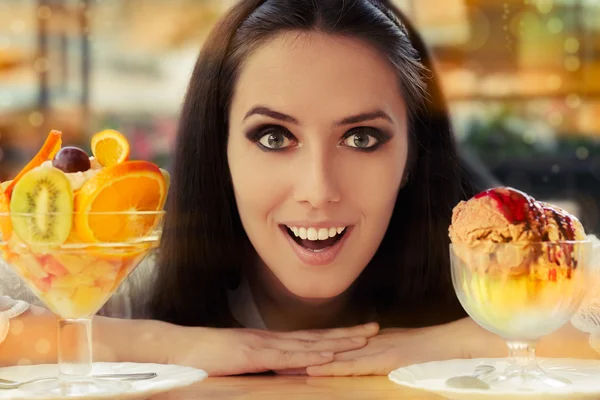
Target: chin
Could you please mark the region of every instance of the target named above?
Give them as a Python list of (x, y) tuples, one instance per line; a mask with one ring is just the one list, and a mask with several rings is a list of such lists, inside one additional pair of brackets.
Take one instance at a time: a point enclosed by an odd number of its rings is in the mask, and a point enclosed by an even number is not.
[(299, 282), (291, 279), (284, 285), (290, 293), (299, 298), (306, 301), (320, 301), (334, 298), (340, 295), (346, 291), (350, 285), (340, 286), (339, 281), (335, 283), (329, 283), (321, 281), (319, 282)]

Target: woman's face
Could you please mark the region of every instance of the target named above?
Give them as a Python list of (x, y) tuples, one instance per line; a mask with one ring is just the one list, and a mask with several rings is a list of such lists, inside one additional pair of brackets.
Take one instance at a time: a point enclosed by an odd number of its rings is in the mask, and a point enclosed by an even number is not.
[(406, 110), (394, 69), (376, 50), (358, 40), (319, 33), (293, 33), (280, 34), (253, 53), (242, 67), (232, 101), (229, 118), (228, 160), (241, 221), (269, 276), (273, 277), (290, 293), (298, 298), (315, 300), (332, 298), (344, 292), (359, 276), (378, 248), (389, 223), (406, 165), (408, 144)]

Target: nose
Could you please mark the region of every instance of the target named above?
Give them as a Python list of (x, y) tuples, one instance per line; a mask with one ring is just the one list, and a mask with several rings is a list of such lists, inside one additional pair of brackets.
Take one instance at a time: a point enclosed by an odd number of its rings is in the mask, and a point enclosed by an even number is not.
[(322, 208), (329, 204), (339, 202), (341, 198), (341, 193), (339, 189), (339, 180), (336, 174), (334, 166), (334, 160), (323, 151), (317, 151), (309, 152), (307, 151), (304, 156), (299, 159), (301, 165), (298, 165), (297, 173), (298, 179), (294, 193), (295, 200), (301, 203), (305, 203), (310, 205), (314, 208)]

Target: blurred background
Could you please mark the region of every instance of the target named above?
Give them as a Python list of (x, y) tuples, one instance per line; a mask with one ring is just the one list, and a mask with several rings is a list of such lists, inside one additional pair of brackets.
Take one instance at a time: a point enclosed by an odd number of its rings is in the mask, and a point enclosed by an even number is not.
[[(484, 173), (488, 173), (500, 182), (528, 192), (540, 199), (554, 202), (577, 214), (589, 232), (600, 233), (600, 0), (396, 0), (396, 4), (410, 17), (424, 35), (437, 59), (462, 152)], [(104, 128), (115, 128), (128, 136), (132, 144), (133, 157), (151, 160), (168, 169), (179, 110), (199, 48), (213, 24), (236, 0), (0, 0), (0, 180), (10, 179), (36, 153), (51, 128), (63, 131), (64, 141), (89, 150), (89, 140), (92, 134)]]

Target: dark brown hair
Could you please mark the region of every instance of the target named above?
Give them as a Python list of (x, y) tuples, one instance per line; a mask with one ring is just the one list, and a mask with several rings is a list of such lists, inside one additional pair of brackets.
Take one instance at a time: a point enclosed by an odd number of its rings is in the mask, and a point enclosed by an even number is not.
[(239, 283), (241, 268), (250, 264), (256, 255), (243, 229), (235, 202), (226, 153), (229, 104), (239, 71), (249, 54), (278, 33), (289, 31), (317, 31), (356, 38), (370, 44), (384, 55), (397, 70), (400, 88), (407, 104), (410, 134), (408, 180), (400, 191), (390, 224), (378, 251), (353, 286), (353, 307), (377, 310), (375, 318), (385, 326), (415, 326), (442, 323), (462, 316), (463, 312), (455, 297), (450, 278), (447, 231), (452, 209), (461, 194), (456, 152), (448, 114), (429, 54), (421, 38), (401, 13), (385, 2), (373, 0), (242, 0), (217, 25), (203, 47), (193, 73), (181, 114), (175, 154), (171, 193), (158, 261), (158, 271), (151, 307), (152, 317), (183, 325), (228, 327), (237, 325), (228, 308), (227, 291)]

